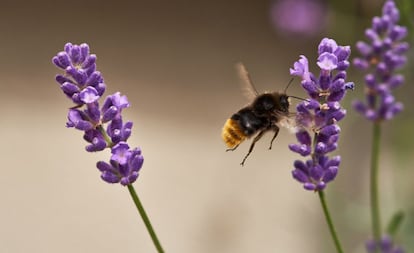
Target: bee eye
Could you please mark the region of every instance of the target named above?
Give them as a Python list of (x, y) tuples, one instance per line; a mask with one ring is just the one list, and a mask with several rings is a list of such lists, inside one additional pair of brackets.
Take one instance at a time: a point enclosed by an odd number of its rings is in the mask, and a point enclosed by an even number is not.
[(288, 98), (287, 96), (282, 96), (281, 95), (280, 100), (281, 107), (287, 111), (289, 107), (289, 103)]

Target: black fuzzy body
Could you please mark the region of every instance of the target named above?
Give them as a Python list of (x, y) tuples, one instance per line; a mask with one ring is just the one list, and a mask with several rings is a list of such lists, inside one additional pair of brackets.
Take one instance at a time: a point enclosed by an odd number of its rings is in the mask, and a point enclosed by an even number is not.
[(277, 128), (278, 130), (277, 124), (283, 116), (288, 116), (289, 111), (289, 107), (288, 96), (285, 94), (277, 92), (271, 93), (265, 93), (258, 96), (255, 99), (251, 104), (243, 108), (236, 113), (232, 115), (231, 119), (236, 121), (241, 131), (246, 137), (250, 137), (259, 132), (264, 131), (271, 130)]

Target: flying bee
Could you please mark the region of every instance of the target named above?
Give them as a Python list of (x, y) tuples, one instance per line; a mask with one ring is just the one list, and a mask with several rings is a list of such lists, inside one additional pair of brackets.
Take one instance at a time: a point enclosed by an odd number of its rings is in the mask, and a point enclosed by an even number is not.
[(247, 158), (253, 150), (256, 142), (260, 140), (266, 132), (273, 132), (273, 136), (270, 143), (269, 149), (272, 149), (272, 144), (279, 132), (280, 126), (293, 127), (293, 120), (289, 112), (290, 98), (291, 96), (286, 95), (286, 91), (293, 79), (289, 83), (283, 92), (267, 92), (259, 94), (254, 86), (249, 74), (243, 64), (236, 64), (243, 83), (244, 89), (247, 97), (250, 99), (251, 103), (246, 106), (235, 113), (226, 121), (222, 130), (222, 138), (228, 149), (225, 151), (233, 151), (245, 140), (254, 136), (255, 136), (251, 144), (247, 153), (240, 164), (243, 166)]

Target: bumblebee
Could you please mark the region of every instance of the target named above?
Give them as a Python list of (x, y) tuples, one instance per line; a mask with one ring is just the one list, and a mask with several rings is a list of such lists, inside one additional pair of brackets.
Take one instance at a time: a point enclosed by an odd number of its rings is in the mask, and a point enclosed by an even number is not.
[(244, 65), (238, 63), (237, 67), (244, 86), (246, 95), (252, 102), (232, 115), (225, 123), (222, 132), (222, 138), (228, 149), (225, 151), (233, 151), (245, 140), (255, 136), (249, 148), (248, 152), (242, 160), (241, 165), (243, 166), (247, 158), (253, 150), (256, 142), (258, 142), (266, 132), (273, 132), (273, 136), (270, 143), (269, 149), (272, 149), (272, 144), (279, 132), (280, 126), (292, 123), (289, 120), (290, 115), (289, 110), (289, 97), (286, 93), (286, 90), (291, 82), (287, 86), (284, 92), (267, 92), (260, 94), (256, 90), (250, 77)]

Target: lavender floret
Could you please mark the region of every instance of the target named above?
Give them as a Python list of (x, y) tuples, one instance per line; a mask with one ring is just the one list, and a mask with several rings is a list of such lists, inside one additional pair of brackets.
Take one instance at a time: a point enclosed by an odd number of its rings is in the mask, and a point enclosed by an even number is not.
[(64, 94), (71, 99), (75, 106), (69, 109), (66, 126), (70, 128), (74, 128), (84, 132), (83, 139), (89, 143), (85, 148), (87, 152), (94, 152), (101, 151), (107, 148), (111, 149), (112, 154), (109, 164), (101, 161), (96, 164), (101, 173), (101, 178), (108, 183), (120, 183), (125, 186), (134, 182), (137, 178), (143, 163), (143, 157), (139, 148), (131, 149), (126, 141), (130, 137), (133, 124), (132, 122), (123, 123), (122, 116), (123, 109), (129, 107), (128, 97), (120, 95), (120, 91), (106, 97), (101, 108), (99, 102), (105, 91), (106, 87), (104, 80), (100, 72), (96, 70), (96, 56), (89, 53), (89, 46), (85, 43), (78, 45), (67, 43), (64, 47), (64, 51), (58, 53), (52, 60), (53, 64), (65, 71), (63, 75), (60, 74), (56, 76), (56, 80), (59, 84)]
[(298, 143), (289, 145), (290, 150), (304, 157), (308, 157), (307, 161), (296, 160), (294, 163), (294, 169), (292, 173), (293, 178), (302, 183), (306, 190), (317, 191), (323, 190), (330, 181), (334, 180), (338, 172), (340, 161), (340, 156), (331, 157), (327, 155), (337, 149), (340, 132), (340, 127), (336, 124), (346, 116), (346, 110), (341, 107), (340, 102), (344, 97), (347, 90), (355, 88), (353, 82), (346, 82), (346, 70), (349, 66), (348, 58), (351, 52), (349, 46), (338, 46), (336, 42), (332, 39), (324, 38), (320, 43), (318, 47), (318, 55), (317, 65), (321, 69), (319, 78), (309, 71), (308, 59), (302, 55), (298, 61), (294, 63), (294, 67), (290, 71), (291, 75), (300, 76), (302, 80), (301, 84), (310, 97), (296, 106), (296, 121), (298, 125), (298, 129), (296, 136)]
[(367, 119), (373, 121), (378, 121), (389, 120), (403, 110), (403, 104), (395, 100), (392, 94), (392, 90), (400, 86), (404, 81), (404, 77), (394, 72), (403, 66), (407, 60), (405, 54), (409, 48), (408, 42), (400, 41), (405, 38), (407, 34), (407, 28), (402, 26), (397, 25), (399, 18), (399, 12), (393, 0), (387, 0), (384, 4), (381, 17), (374, 17), (372, 21), (372, 27), (365, 30), (365, 34), (369, 41), (368, 43), (361, 41), (357, 42), (356, 47), (361, 56), (353, 60), (354, 67), (366, 72), (365, 80), (366, 88), (365, 96), (367, 101), (354, 101), (353, 105), (354, 109), (360, 113)]
[(382, 253), (404, 253), (405, 251), (400, 247), (394, 244), (390, 236), (386, 235), (385, 235), (381, 238), (380, 242), (376, 242), (372, 239), (367, 241), (365, 246), (368, 253), (377, 253), (375, 252)]

